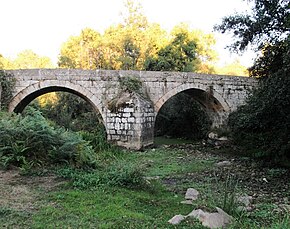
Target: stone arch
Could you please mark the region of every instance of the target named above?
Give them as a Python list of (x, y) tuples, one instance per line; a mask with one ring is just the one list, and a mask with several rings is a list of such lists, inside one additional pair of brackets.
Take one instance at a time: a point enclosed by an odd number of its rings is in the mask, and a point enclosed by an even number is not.
[(208, 114), (212, 121), (212, 127), (222, 126), (227, 118), (230, 111), (230, 107), (224, 98), (218, 93), (210, 86), (190, 84), (183, 84), (177, 87), (176, 87), (169, 91), (160, 98), (154, 105), (155, 111), (157, 115), (161, 107), (172, 97), (179, 93), (184, 92), (191, 95), (195, 98), (197, 102), (201, 104)]
[(22, 112), (25, 107), (33, 100), (39, 96), (46, 93), (58, 91), (69, 92), (78, 96), (82, 98), (86, 101), (92, 106), (95, 111), (100, 113), (102, 118), (105, 126), (105, 115), (102, 109), (101, 102), (100, 98), (99, 98), (90, 91), (83, 87), (67, 81), (48, 80), (46, 81), (41, 81), (30, 85), (19, 92), (13, 97), (9, 105), (9, 112)]
[(169, 91), (165, 94), (154, 104), (155, 110), (157, 113), (159, 110), (164, 104), (168, 99), (177, 94), (181, 92), (186, 91), (192, 89), (200, 90), (205, 92), (209, 92), (222, 106), (225, 112), (230, 112), (230, 108), (228, 104), (221, 95), (214, 90), (209, 87), (202, 85), (183, 84), (181, 85), (176, 87)]

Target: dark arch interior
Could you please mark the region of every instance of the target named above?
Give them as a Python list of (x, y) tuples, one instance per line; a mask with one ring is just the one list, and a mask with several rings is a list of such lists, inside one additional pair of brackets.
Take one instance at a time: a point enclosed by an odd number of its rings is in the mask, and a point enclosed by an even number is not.
[(213, 96), (211, 90), (209, 91), (205, 91), (198, 89), (189, 89), (182, 92), (180, 93), (184, 93), (188, 95), (194, 100), (201, 104), (206, 111), (211, 111), (215, 112), (224, 111), (224, 109), (220, 102)]
[(155, 127), (155, 137), (162, 136), (173, 138), (178, 138), (191, 139), (196, 140), (204, 138), (212, 126), (220, 112), (223, 112), (224, 110), (221, 104), (217, 99), (213, 97), (212, 93), (198, 89), (189, 89), (175, 95), (168, 100), (163, 105), (159, 111), (156, 118)]

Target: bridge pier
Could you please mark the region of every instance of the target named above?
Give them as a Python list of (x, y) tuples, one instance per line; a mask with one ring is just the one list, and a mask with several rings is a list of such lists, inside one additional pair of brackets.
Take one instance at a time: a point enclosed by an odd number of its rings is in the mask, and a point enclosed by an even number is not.
[(151, 101), (144, 98), (137, 94), (127, 94), (122, 96), (119, 99), (112, 102), (114, 104), (108, 104), (109, 110), (107, 111), (106, 120), (107, 138), (109, 142), (112, 142), (118, 145), (126, 148), (138, 150), (148, 146), (153, 145), (154, 137), (154, 127), (155, 115), (153, 106)]

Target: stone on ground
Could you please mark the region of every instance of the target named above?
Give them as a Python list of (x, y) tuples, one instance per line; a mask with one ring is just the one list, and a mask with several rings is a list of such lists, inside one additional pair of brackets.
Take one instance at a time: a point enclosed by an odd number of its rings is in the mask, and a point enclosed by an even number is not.
[(193, 217), (197, 219), (201, 222), (203, 226), (213, 229), (218, 228), (223, 228), (230, 223), (231, 223), (232, 219), (233, 218), (221, 209), (216, 207), (217, 211), (216, 213), (211, 213), (205, 212), (200, 209), (195, 210), (193, 211), (188, 215), (185, 217)]
[(176, 225), (180, 223), (181, 221), (185, 219), (186, 218), (182, 215), (176, 215), (167, 222), (173, 225)]
[(193, 203), (193, 201), (191, 200), (186, 200), (184, 201), (179, 202), (182, 204), (192, 205)]
[(197, 200), (199, 193), (198, 191), (192, 188), (188, 188), (190, 189), (187, 189), (187, 191), (185, 195), (185, 199), (188, 200)]

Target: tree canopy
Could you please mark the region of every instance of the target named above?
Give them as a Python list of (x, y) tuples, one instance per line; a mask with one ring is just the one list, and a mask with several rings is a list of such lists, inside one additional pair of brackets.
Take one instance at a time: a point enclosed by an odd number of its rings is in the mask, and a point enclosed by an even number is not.
[[(217, 60), (217, 54), (214, 50), (215, 40), (213, 34), (207, 34), (199, 30), (190, 30), (187, 24), (181, 24), (177, 26), (169, 33), (162, 29), (159, 24), (149, 23), (146, 17), (142, 12), (142, 6), (131, 0), (125, 1), (125, 9), (123, 13), (123, 22), (109, 27), (101, 34), (89, 28), (84, 29), (79, 36), (70, 37), (63, 45), (60, 52), (58, 66), (66, 68), (76, 68), (93, 69), (100, 68), (104, 69), (145, 70), (163, 70), (186, 71), (193, 71), (208, 73), (214, 73), (213, 63)], [(158, 67), (153, 67), (153, 63), (158, 63)]]
[(25, 51), (20, 52), (15, 59), (10, 59), (6, 58), (1, 55), (0, 56), (0, 69), (22, 69), (41, 68), (52, 68), (53, 66), (52, 62), (51, 61), (48, 57), (38, 55), (31, 50), (23, 50)]
[(216, 26), (215, 25), (215, 29), (224, 33), (230, 31), (233, 33), (236, 40), (230, 47), (234, 50), (238, 51), (242, 51), (246, 49), (250, 44), (260, 50), (267, 45), (272, 45), (276, 42), (283, 41), (289, 35), (290, 31), (289, 0), (248, 0), (254, 4), (250, 13), (244, 14), (233, 15), (228, 17), (224, 17), (222, 23)]

